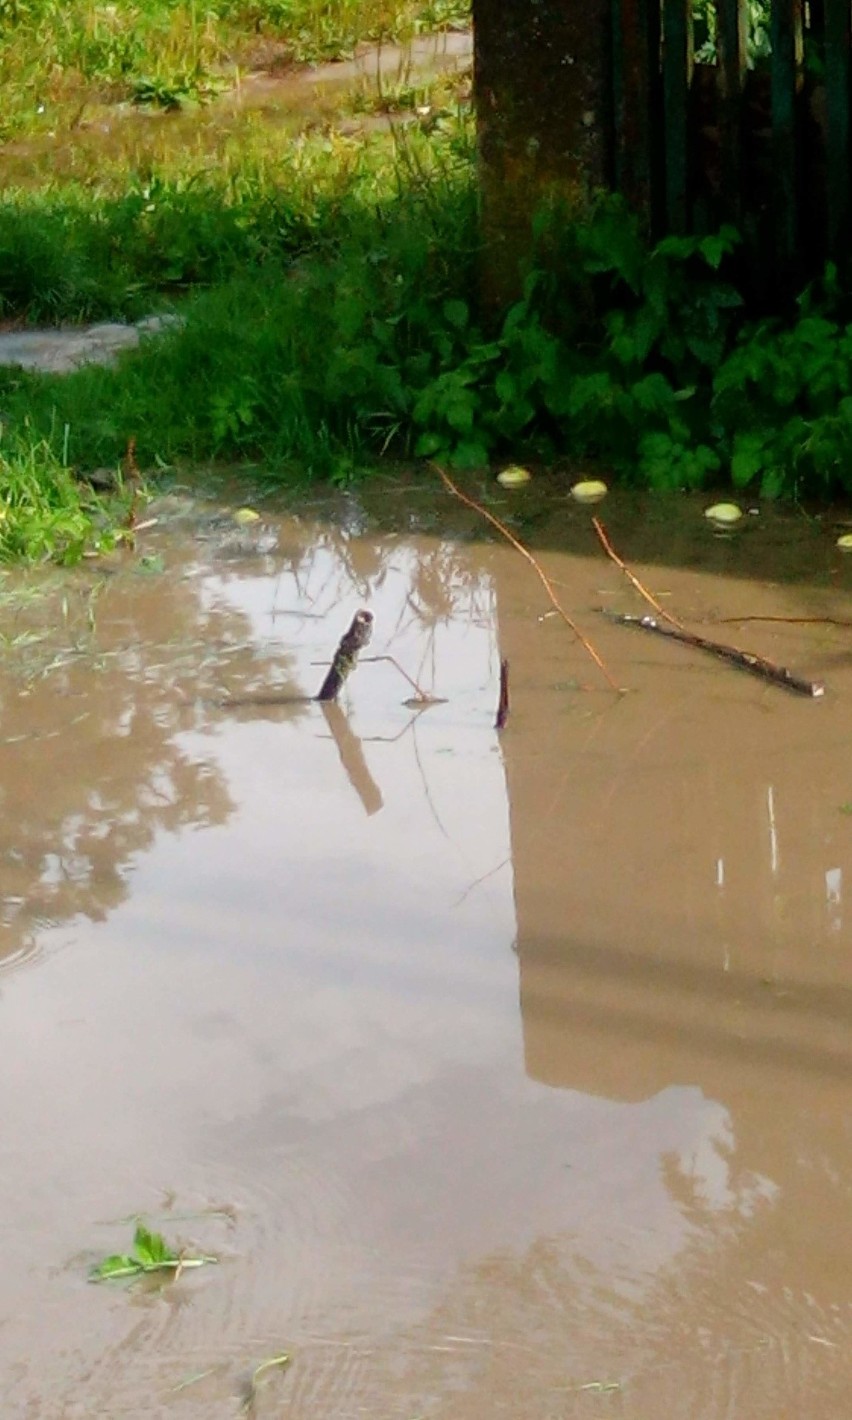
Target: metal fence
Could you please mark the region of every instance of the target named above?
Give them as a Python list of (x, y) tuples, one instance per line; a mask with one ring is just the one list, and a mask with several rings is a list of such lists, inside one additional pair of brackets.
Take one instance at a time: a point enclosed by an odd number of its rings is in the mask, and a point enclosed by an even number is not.
[(794, 285), (819, 271), (827, 258), (850, 267), (850, 57), (852, 53), (852, 0), (667, 0), (614, 0), (613, 104), (616, 184), (657, 235), (708, 230), (726, 220), (737, 226), (745, 239), (744, 254), (753, 284), (765, 290)]

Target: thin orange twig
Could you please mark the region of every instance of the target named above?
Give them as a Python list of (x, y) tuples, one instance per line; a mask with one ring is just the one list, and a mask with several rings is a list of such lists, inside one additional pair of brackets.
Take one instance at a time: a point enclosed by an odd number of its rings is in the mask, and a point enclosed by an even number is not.
[(539, 578), (554, 609), (577, 638), (600, 670), (611, 688), (620, 693), (621, 688), (615, 682), (598, 652), (561, 605), (547, 576), (533, 555), (510, 531), (504, 524), (485, 508), (458, 488), (440, 466), (433, 463), (433, 467), (450, 493), (486, 519), (529, 563)]
[(661, 618), (680, 631), (685, 630), (681, 622), (666, 611), (629, 568), (615, 551), (601, 522), (597, 517), (593, 517), (592, 522), (598, 537), (606, 553), (621, 570), (640, 594), (654, 609)]

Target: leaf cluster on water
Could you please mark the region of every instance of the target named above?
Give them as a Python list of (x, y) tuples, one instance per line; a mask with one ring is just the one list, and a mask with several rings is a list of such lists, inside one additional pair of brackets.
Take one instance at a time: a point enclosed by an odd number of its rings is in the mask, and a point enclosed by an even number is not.
[(166, 1242), (161, 1234), (150, 1231), (140, 1222), (136, 1227), (131, 1253), (111, 1255), (91, 1269), (89, 1281), (96, 1282), (125, 1279), (151, 1273), (163, 1273), (176, 1275), (185, 1270), (198, 1268), (219, 1261), (215, 1256), (203, 1254), (194, 1254), (185, 1250), (176, 1253)]

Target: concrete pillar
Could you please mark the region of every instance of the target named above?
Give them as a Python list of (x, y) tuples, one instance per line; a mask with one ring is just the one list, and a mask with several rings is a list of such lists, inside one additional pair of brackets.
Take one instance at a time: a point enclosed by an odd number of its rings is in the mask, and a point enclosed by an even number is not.
[(611, 0), (474, 0), (475, 88), (479, 137), (481, 216), (484, 240), (483, 293), (487, 303), (499, 306), (515, 298), (519, 292), (518, 264), (528, 250), (533, 213), (544, 196), (556, 191), (574, 206), (586, 203), (590, 191), (605, 184), (610, 176)]

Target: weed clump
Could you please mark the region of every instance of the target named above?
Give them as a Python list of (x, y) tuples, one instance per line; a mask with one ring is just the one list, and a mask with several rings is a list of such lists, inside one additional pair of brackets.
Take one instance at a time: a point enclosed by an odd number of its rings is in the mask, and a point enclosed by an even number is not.
[(52, 560), (67, 566), (79, 562), (83, 556), (111, 551), (122, 538), (123, 510), (119, 499), (102, 500), (84, 483), (79, 482), (46, 441), (23, 438), (0, 442), (0, 562), (23, 560), (35, 562)]

